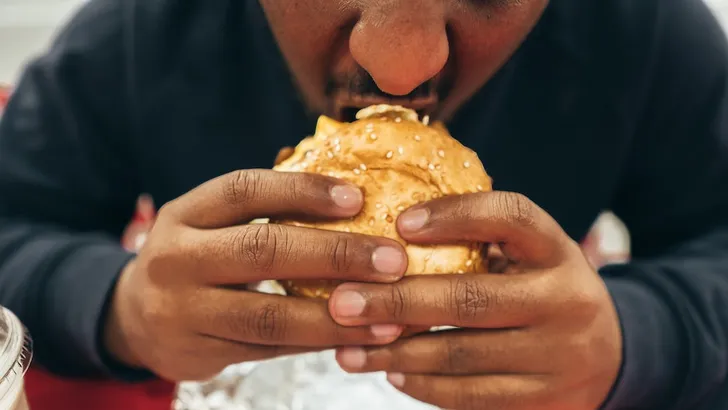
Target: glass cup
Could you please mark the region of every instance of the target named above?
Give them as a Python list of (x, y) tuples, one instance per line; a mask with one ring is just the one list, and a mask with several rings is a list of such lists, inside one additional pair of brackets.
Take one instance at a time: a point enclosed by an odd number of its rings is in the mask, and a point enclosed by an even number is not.
[(32, 360), (32, 341), (27, 331), (17, 317), (10, 311), (0, 306), (0, 410), (29, 410), (24, 388), (24, 376)]

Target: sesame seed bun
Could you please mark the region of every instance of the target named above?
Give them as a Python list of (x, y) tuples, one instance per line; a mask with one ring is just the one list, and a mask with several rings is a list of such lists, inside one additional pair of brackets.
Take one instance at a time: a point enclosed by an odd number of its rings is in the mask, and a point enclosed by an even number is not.
[[(319, 118), (315, 134), (305, 139), (294, 149), (281, 154), (274, 169), (279, 171), (316, 173), (343, 179), (361, 187), (364, 193), (364, 207), (356, 217), (346, 220), (315, 223), (286, 220), (270, 221), (275, 223), (387, 237), (398, 241), (405, 247), (409, 260), (406, 275), (465, 273), (484, 272), (483, 262), (486, 250), (482, 244), (423, 246), (406, 243), (397, 233), (396, 220), (399, 214), (416, 204), (443, 196), (488, 191), (492, 190), (492, 182), (477, 155), (452, 137), (442, 123), (429, 124), (427, 118), (420, 121), (416, 112), (399, 106), (379, 105), (361, 110), (357, 115), (357, 120), (351, 123), (341, 123), (324, 116)], [(338, 283), (330, 281), (287, 281), (281, 284), (288, 294), (308, 297), (327, 298)]]

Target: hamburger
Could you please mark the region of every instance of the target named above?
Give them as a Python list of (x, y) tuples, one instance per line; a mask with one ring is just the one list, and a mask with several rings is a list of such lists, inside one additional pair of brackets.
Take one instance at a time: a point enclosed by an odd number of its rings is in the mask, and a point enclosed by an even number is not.
[[(416, 204), (445, 196), (488, 191), (492, 190), (492, 182), (476, 153), (453, 138), (441, 122), (430, 124), (427, 116), (421, 120), (415, 111), (400, 106), (376, 105), (359, 111), (352, 123), (339, 122), (325, 116), (320, 116), (314, 135), (306, 138), (295, 147), (281, 150), (273, 170), (287, 172), (306, 172), (326, 175), (351, 182), (362, 189), (364, 198), (363, 209), (355, 217), (345, 220), (315, 222), (288, 220), (270, 220), (274, 223), (387, 237), (397, 241), (404, 246), (409, 260), (405, 275), (485, 273), (485, 245), (477, 243), (425, 246), (407, 243), (397, 232), (396, 221), (399, 214)], [(279, 283), (288, 295), (327, 299), (339, 283), (334, 281), (299, 280)]]

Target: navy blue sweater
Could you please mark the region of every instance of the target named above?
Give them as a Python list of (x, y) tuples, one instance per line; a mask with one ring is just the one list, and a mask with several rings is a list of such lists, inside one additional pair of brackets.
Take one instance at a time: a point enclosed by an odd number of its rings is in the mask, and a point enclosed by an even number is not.
[[(552, 0), (542, 21), (505, 67), (448, 124), (454, 136), (477, 151), (499, 189), (522, 192), (551, 213), (574, 239), (582, 239), (600, 212), (610, 208), (627, 223), (632, 235), (633, 261), (604, 268), (601, 272), (618, 308), (625, 336), (625, 362), (608, 409), (727, 409), (728, 401), (728, 45), (719, 24), (698, 0)], [(121, 267), (132, 257), (119, 246), (119, 238), (140, 193), (150, 193), (159, 205), (222, 173), (241, 168), (269, 167), (279, 148), (295, 144), (315, 127), (300, 101), (256, 0), (93, 0), (62, 31), (49, 49), (28, 64), (0, 124), (0, 303), (17, 312), (36, 339), (37, 363), (65, 376), (110, 376), (132, 381), (139, 376), (111, 364), (99, 341), (101, 318)]]

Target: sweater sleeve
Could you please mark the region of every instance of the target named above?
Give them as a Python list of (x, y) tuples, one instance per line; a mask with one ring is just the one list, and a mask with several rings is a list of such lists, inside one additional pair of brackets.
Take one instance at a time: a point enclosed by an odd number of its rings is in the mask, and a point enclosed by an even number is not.
[(725, 408), (728, 389), (728, 48), (725, 35), (703, 2), (687, 0), (660, 0), (653, 52), (649, 56), (649, 74), (645, 79), (645, 110), (635, 138), (631, 163), (612, 208), (625, 222), (631, 233), (633, 259), (629, 264), (606, 266), (601, 271), (617, 307), (624, 335), (624, 362), (620, 377), (605, 409), (697, 409), (716, 410)]
[(105, 357), (99, 340), (107, 301), (122, 268), (132, 256), (119, 245), (120, 234), (131, 216), (138, 192), (128, 135), (133, 131), (127, 92), (122, 23), (122, 2), (117, 0), (95, 0), (86, 4), (61, 31), (49, 48), (28, 64), (0, 122), (0, 303), (15, 312), (28, 328), (35, 342), (35, 363), (57, 374), (67, 376), (104, 376), (131, 377)]

